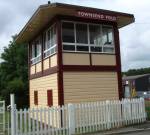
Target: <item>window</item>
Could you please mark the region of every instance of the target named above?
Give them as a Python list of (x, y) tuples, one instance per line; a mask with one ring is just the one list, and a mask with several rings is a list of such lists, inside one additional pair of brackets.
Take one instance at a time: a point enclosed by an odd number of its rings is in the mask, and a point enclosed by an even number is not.
[(148, 81), (150, 84), (150, 77), (148, 77)]
[(47, 104), (50, 108), (53, 104), (53, 97), (52, 90), (47, 90)]
[(38, 91), (34, 91), (34, 104), (37, 105), (38, 105)]
[(39, 38), (34, 41), (36, 42), (33, 42), (32, 47), (32, 54), (31, 63), (34, 64), (40, 61), (41, 59), (41, 38)]
[(54, 25), (52, 26), (45, 32), (44, 37), (44, 57), (47, 57), (54, 54), (55, 52), (56, 54), (56, 26)]
[(107, 26), (103, 26), (102, 31), (103, 29), (103, 37), (102, 35), (103, 40), (103, 44), (106, 45), (112, 45), (113, 43), (113, 33), (112, 28)]
[(99, 45), (101, 45), (102, 41), (101, 36), (100, 29), (99, 25), (89, 25), (90, 41), (90, 44)]
[(114, 53), (114, 47), (113, 34), (113, 30), (112, 26), (106, 26), (97, 24), (81, 23), (75, 22), (63, 21), (62, 24), (62, 35), (63, 47), (63, 51), (72, 52), (86, 52), (105, 53)]
[(76, 24), (76, 42), (78, 43), (87, 44), (88, 42), (87, 28), (87, 24)]
[(74, 24), (72, 23), (66, 22), (62, 24), (62, 32), (63, 38), (62, 36), (63, 42), (74, 43), (75, 42), (74, 31)]

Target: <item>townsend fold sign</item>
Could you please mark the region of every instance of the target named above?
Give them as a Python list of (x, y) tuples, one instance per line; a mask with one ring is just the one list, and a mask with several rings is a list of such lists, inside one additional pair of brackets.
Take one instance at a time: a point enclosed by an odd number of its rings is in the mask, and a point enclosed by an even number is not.
[(79, 17), (93, 19), (100, 20), (111, 21), (116, 22), (117, 21), (117, 17), (115, 16), (108, 15), (99, 13), (88, 12), (82, 11), (77, 11), (77, 15), (75, 16)]

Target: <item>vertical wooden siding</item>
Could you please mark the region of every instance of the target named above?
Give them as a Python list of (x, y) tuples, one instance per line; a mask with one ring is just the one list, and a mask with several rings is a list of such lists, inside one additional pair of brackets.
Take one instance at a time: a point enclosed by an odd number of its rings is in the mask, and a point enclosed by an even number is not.
[(58, 105), (58, 93), (57, 78), (57, 73), (50, 75), (43, 77), (42, 77), (35, 79), (30, 80), (30, 107), (35, 107), (34, 102), (34, 92), (35, 90), (38, 91), (38, 107), (46, 107), (47, 105), (47, 90), (52, 89), (53, 95), (53, 105), (56, 106)]
[(118, 87), (117, 72), (64, 72), (64, 77), (63, 75), (64, 83), (64, 103), (71, 103), (86, 102), (103, 100), (112, 99), (118, 99)]

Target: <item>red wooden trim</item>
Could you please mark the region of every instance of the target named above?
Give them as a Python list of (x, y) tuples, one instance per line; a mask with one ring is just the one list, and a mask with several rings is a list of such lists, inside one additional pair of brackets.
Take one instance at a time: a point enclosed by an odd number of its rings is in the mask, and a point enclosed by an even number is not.
[(69, 9), (75, 9), (77, 12), (79, 10), (87, 12), (92, 12), (93, 14), (93, 12), (105, 14), (119, 16), (124, 16), (133, 18), (134, 17), (133, 14), (124, 13), (115, 11), (101, 9), (89, 7), (83, 6), (74, 5), (61, 3), (53, 3), (58, 7)]
[(41, 63), (42, 65), (41, 66), (42, 68), (41, 69), (43, 74), (44, 65), (43, 61), (44, 57), (44, 41), (45, 43), (44, 38), (44, 34), (42, 32), (41, 39)]
[(58, 15), (58, 18), (61, 20), (76, 21), (79, 22), (92, 23), (98, 24), (111, 25), (115, 25), (116, 23), (117, 22), (113, 22), (102, 20), (96, 20), (87, 18), (83, 18), (74, 16), (68, 16), (62, 15)]
[[(115, 53), (110, 54), (112, 53), (98, 53), (92, 52), (91, 51), (91, 56), (92, 54), (97, 55), (115, 55)], [(85, 53), (81, 52), (69, 52), (65, 51), (67, 52), (63, 51), (63, 53), (69, 53), (82, 54), (90, 54), (89, 52), (83, 52)]]
[(52, 90), (47, 90), (47, 104), (49, 107), (53, 106), (53, 95)]
[(79, 65), (63, 65), (63, 71), (73, 71), (82, 72), (86, 72), (90, 71), (91, 73), (91, 71), (95, 72), (100, 71), (117, 71), (117, 66), (93, 66)]
[(43, 71), (43, 76), (49, 75), (52, 74), (57, 73), (58, 67), (56, 66), (54, 67), (52, 67)]
[[(51, 66), (51, 57), (49, 57), (49, 69)], [(57, 55), (57, 54), (56, 53), (56, 55)]]
[(123, 96), (122, 83), (121, 66), (121, 62), (120, 49), (119, 32), (117, 25), (114, 26), (114, 31), (115, 45), (116, 58), (117, 70), (118, 84), (118, 88), (119, 98), (120, 100)]
[(29, 81), (28, 85), (29, 91), (28, 90), (29, 94), (29, 107), (30, 105), (30, 73), (31, 73), (30, 69), (30, 65), (31, 53), (31, 46), (29, 42), (28, 47), (28, 83)]
[(63, 84), (63, 73), (62, 64), (63, 66), (62, 61), (62, 47), (61, 32), (61, 24), (60, 20), (57, 20), (56, 31), (57, 29), (57, 62), (58, 68), (58, 72), (57, 76), (58, 74), (57, 80), (58, 78), (58, 102), (60, 106), (64, 105), (64, 99)]
[(44, 70), (43, 69), (43, 74), (42, 71), (35, 74), (30, 75), (30, 80), (37, 78), (46, 76), (52, 74), (57, 73), (57, 69), (58, 71), (57, 66), (53, 67), (52, 67), (48, 69)]
[(89, 54), (90, 66), (92, 66), (92, 54), (90, 52)]
[(35, 65), (35, 74), (37, 74), (37, 73), (36, 70), (37, 72), (36, 68), (37, 62)]
[(34, 104), (37, 105), (38, 105), (38, 91), (34, 91)]

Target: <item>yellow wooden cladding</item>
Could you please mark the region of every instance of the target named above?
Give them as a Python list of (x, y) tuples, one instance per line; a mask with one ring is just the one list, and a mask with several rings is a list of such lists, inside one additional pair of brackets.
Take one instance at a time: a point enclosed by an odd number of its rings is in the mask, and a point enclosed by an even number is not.
[(64, 81), (64, 102), (65, 104), (70, 103), (89, 102), (93, 101), (97, 101), (111, 99), (118, 99), (118, 86), (117, 73), (115, 72), (64, 72), (63, 79), (64, 77), (63, 83)]
[(42, 77), (35, 79), (30, 80), (30, 107), (37, 107), (37, 106), (34, 105), (34, 91), (38, 91), (38, 107), (42, 107), (47, 107), (47, 90), (48, 90), (52, 89), (53, 95), (53, 105), (56, 106), (58, 105), (58, 94), (57, 79), (57, 73), (50, 75), (43, 77)]
[(85, 54), (73, 53), (63, 53), (63, 64), (66, 65), (90, 65), (90, 63), (89, 54)]
[(93, 54), (91, 55), (92, 59), (92, 65), (116, 65), (116, 59), (115, 55), (101, 54)]
[(43, 71), (42, 70), (42, 63), (40, 62), (36, 64), (36, 73)]
[(45, 59), (43, 61), (43, 69), (45, 70), (49, 68), (50, 63), (48, 62), (50, 62), (49, 58)]
[(53, 67), (57, 66), (57, 54), (56, 54), (50, 57), (50, 67)]
[(30, 68), (30, 74), (35, 74), (35, 65), (32, 65)]

